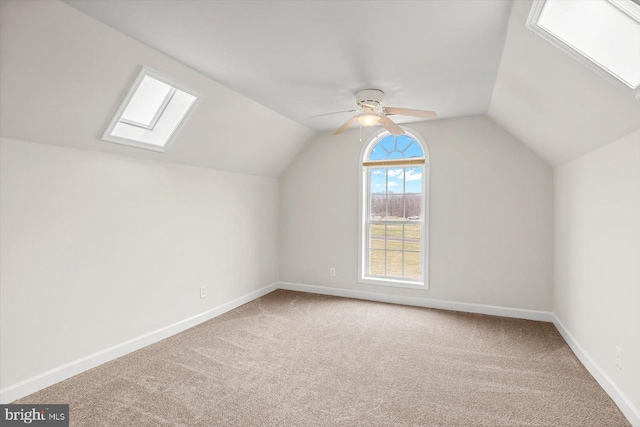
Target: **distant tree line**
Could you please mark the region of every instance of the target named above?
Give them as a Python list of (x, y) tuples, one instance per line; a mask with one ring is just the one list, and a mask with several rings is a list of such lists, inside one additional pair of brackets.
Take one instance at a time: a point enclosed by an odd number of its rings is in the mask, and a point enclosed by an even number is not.
[(421, 217), (422, 195), (413, 193), (411, 194), (371, 194), (371, 215), (377, 217), (383, 217), (388, 216), (400, 218), (406, 218), (418, 216)]

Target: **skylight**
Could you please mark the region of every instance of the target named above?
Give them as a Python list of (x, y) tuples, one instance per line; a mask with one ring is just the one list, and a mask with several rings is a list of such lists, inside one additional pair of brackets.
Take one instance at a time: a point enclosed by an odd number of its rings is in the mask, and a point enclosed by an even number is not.
[(640, 99), (640, 6), (630, 0), (535, 0), (527, 24), (531, 29), (603, 76), (633, 91), (636, 98)]
[(130, 124), (148, 129), (152, 129), (174, 94), (176, 89), (167, 84), (148, 76), (145, 76), (137, 90), (134, 94), (122, 115), (120, 121), (121, 122)]
[(144, 66), (102, 137), (106, 141), (164, 152), (168, 144), (176, 134), (178, 129), (184, 122), (188, 114), (198, 98), (185, 89), (179, 88), (174, 83)]

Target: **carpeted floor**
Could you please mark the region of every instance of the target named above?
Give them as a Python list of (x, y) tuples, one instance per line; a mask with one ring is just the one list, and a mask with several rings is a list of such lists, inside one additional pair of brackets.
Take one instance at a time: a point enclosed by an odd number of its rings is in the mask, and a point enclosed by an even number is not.
[(547, 323), (385, 304), (279, 290), (219, 317), (156, 344), (72, 378), (27, 397), (16, 403), (70, 403), (71, 425), (78, 426), (272, 426), (629, 426), (624, 416), (577, 359), (552, 324)]

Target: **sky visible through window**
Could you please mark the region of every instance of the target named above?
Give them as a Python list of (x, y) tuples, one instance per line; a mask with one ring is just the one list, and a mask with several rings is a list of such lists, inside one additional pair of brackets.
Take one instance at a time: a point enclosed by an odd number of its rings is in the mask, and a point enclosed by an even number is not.
[(390, 160), (416, 158), (420, 158), (424, 157), (423, 149), (419, 145), (414, 139), (407, 135), (403, 135), (396, 137), (389, 135), (378, 142), (370, 154), (369, 159), (373, 161), (380, 160)]
[(408, 164), (387, 164), (375, 165), (376, 161), (424, 159), (424, 153), (420, 144), (410, 136), (404, 135), (396, 137), (389, 135), (378, 142), (371, 151), (368, 160), (373, 163), (368, 166), (367, 171), (369, 183), (368, 223), (367, 227), (368, 241), (368, 269), (367, 274), (373, 277), (419, 281), (422, 277), (422, 219), (424, 166)]
[(422, 189), (422, 167), (401, 167), (397, 168), (371, 168), (371, 193), (421, 193)]
[[(422, 167), (398, 167), (396, 168), (372, 168), (370, 173), (371, 193), (422, 193)], [(419, 158), (424, 158), (424, 153), (420, 145), (414, 139), (407, 135), (402, 135), (397, 137), (389, 135), (378, 142), (370, 153), (369, 159), (372, 161), (393, 160)]]

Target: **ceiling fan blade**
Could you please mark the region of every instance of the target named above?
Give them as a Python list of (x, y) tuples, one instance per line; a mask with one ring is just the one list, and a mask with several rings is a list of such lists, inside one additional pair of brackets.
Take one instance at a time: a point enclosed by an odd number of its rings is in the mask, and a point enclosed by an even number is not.
[(337, 135), (342, 133), (356, 122), (357, 122), (357, 116), (355, 116), (351, 118), (346, 122), (338, 129), (333, 133), (333, 135)]
[(351, 109), (353, 110), (348, 110), (336, 112), (328, 113), (307, 117), (307, 119), (313, 118), (330, 115), (344, 113), (352, 113), (358, 111), (355, 109)]
[(384, 115), (379, 115), (379, 123), (393, 135), (396, 136), (402, 135), (406, 132), (401, 128), (395, 123), (387, 117)]
[(438, 118), (435, 112), (423, 110), (412, 109), (389, 107), (385, 107), (384, 110), (386, 114), (393, 115), (399, 115), (417, 117), (432, 120)]

